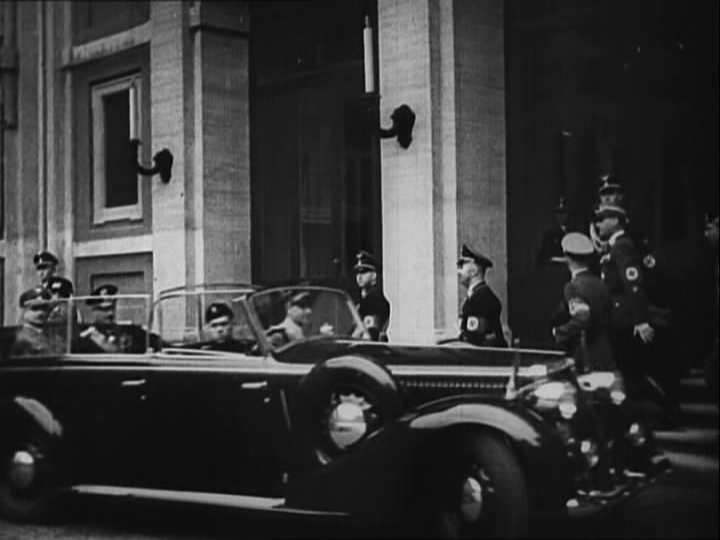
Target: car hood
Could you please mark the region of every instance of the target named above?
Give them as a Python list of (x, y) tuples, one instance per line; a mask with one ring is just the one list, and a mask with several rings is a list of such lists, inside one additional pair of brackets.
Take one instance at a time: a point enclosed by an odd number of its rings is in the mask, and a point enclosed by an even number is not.
[(516, 362), (520, 367), (562, 361), (565, 357), (561, 352), (552, 350), (487, 348), (466, 346), (395, 344), (354, 340), (321, 338), (297, 342), (276, 353), (277, 360), (284, 362), (315, 364), (329, 358), (351, 354), (370, 357), (387, 365), (440, 366), (511, 366)]

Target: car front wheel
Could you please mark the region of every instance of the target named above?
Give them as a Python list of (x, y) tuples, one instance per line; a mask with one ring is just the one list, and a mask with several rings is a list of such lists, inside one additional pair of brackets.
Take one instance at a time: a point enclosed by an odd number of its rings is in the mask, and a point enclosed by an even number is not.
[(524, 473), (513, 451), (501, 437), (492, 433), (474, 433), (463, 442), (451, 491), (445, 507), (437, 516), (435, 531), (443, 538), (514, 538), (526, 536), (528, 530), (528, 497)]
[(12, 520), (21, 521), (34, 521), (41, 520), (47, 517), (56, 491), (52, 488), (51, 473), (51, 468), (49, 464), (49, 450), (39, 443), (34, 441), (27, 442), (7, 446), (2, 450), (0, 476), (0, 515)]

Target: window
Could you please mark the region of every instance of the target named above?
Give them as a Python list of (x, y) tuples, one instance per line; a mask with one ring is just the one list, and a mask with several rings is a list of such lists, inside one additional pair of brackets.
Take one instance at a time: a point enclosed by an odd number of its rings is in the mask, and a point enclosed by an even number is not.
[(141, 124), (140, 111), (141, 78), (137, 74), (91, 86), (92, 148), (93, 223), (97, 224), (117, 220), (142, 220), (142, 198), (139, 178), (129, 157), (129, 138), (139, 138), (138, 126)]

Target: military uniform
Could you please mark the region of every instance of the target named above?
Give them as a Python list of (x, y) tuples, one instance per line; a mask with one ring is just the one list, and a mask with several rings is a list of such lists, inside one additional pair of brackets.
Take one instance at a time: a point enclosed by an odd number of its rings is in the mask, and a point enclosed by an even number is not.
[[(266, 335), (272, 347), (277, 348), (293, 341), (301, 340), (306, 337), (304, 328), (291, 319), (290, 314), (286, 314), (286, 316), (281, 323), (271, 326), (266, 331)], [(306, 291), (292, 291), (286, 294), (286, 309), (287, 311), (294, 306), (305, 308), (312, 306), (312, 301), (310, 293)]]
[[(606, 285), (587, 268), (571, 269), (572, 279), (565, 285), (563, 293), (567, 320), (553, 328), (553, 335), (557, 343), (564, 346), (569, 353), (573, 355), (584, 370), (614, 371), (616, 367), (613, 357), (608, 331), (610, 299)], [(569, 233), (563, 240), (563, 253), (580, 261), (587, 261), (594, 254), (594, 248), (590, 238), (580, 233)]]
[[(554, 226), (544, 231), (541, 242), (541, 246), (537, 256), (537, 263), (542, 264), (550, 262), (557, 262), (563, 255), (561, 244), (562, 239), (567, 233), (567, 226), (556, 223)], [(564, 198), (560, 200), (554, 211), (555, 215), (563, 214), (567, 215), (567, 211)]]
[[(504, 336), (500, 316), (502, 307), (500, 301), (486, 282), (482, 281), (470, 285), (468, 289), (468, 295), (461, 307), (460, 332), (459, 339), (477, 346), (496, 347), (508, 347)], [(492, 268), (492, 262), (486, 257), (473, 251), (467, 246), (463, 245), (461, 255), (457, 263), (460, 269), (465, 262), (472, 261), (482, 269)]]
[(205, 323), (211, 325), (213, 322), (228, 325), (230, 333), (222, 339), (216, 339), (208, 343), (202, 345), (202, 350), (207, 350), (231, 352), (247, 352), (249, 347), (249, 343), (238, 340), (233, 337), (231, 323), (235, 317), (231, 307), (223, 302), (216, 302), (209, 305), (205, 313)]
[(20, 296), (19, 305), (24, 310), (32, 310), (33, 313), (23, 312), (23, 325), (18, 331), (10, 351), (10, 356), (32, 356), (60, 354), (64, 352), (63, 342), (56, 336), (48, 334), (46, 326), (47, 320), (47, 314), (51, 306), (49, 302), (51, 298), (49, 293), (43, 288), (38, 286), (26, 291)]
[[(383, 293), (375, 283), (360, 290), (360, 297), (357, 303), (357, 308), (364, 325), (368, 332), (371, 339), (375, 341), (387, 341), (386, 331), (389, 323), (390, 311), (390, 305)], [(353, 268), (356, 275), (361, 273), (370, 272), (378, 273), (380, 266), (376, 259), (368, 251), (360, 251), (356, 256), (357, 261)]]

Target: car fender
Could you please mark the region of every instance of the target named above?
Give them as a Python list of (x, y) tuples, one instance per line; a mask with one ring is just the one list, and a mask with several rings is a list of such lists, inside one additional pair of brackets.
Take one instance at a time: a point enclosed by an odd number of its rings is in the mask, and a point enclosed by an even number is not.
[(489, 402), (485, 399), (464, 395), (445, 399), (428, 404), (399, 417), (347, 455), (327, 465), (306, 470), (304, 474), (291, 476), (287, 501), (290, 506), (348, 512), (368, 521), (383, 521), (408, 508), (418, 508), (417, 494), (433, 493), (433, 476), (441, 477), (454, 466), (453, 451), (457, 450), (457, 437), (471, 429), (488, 429), (502, 434), (516, 453), (526, 474), (531, 507), (535, 515), (556, 514), (565, 510), (565, 503), (572, 488), (570, 471), (561, 439), (533, 412), (509, 402)]
[(16, 396), (0, 405), (0, 418), (3, 424), (3, 440), (9, 440), (7, 429), (16, 436), (29, 435), (39, 435), (52, 440), (61, 438), (63, 434), (63, 426), (47, 406), (37, 399), (25, 396)]
[(427, 404), (400, 419), (411, 433), (422, 433), (418, 440), (438, 442), (430, 447), (445, 446), (448, 452), (452, 452), (447, 443), (449, 433), (461, 433), (470, 429), (491, 430), (502, 435), (516, 454), (525, 472), (532, 510), (540, 514), (564, 512), (566, 502), (573, 491), (572, 469), (567, 460), (566, 449), (562, 439), (539, 414), (512, 401), (479, 399), (468, 396), (454, 396)]

